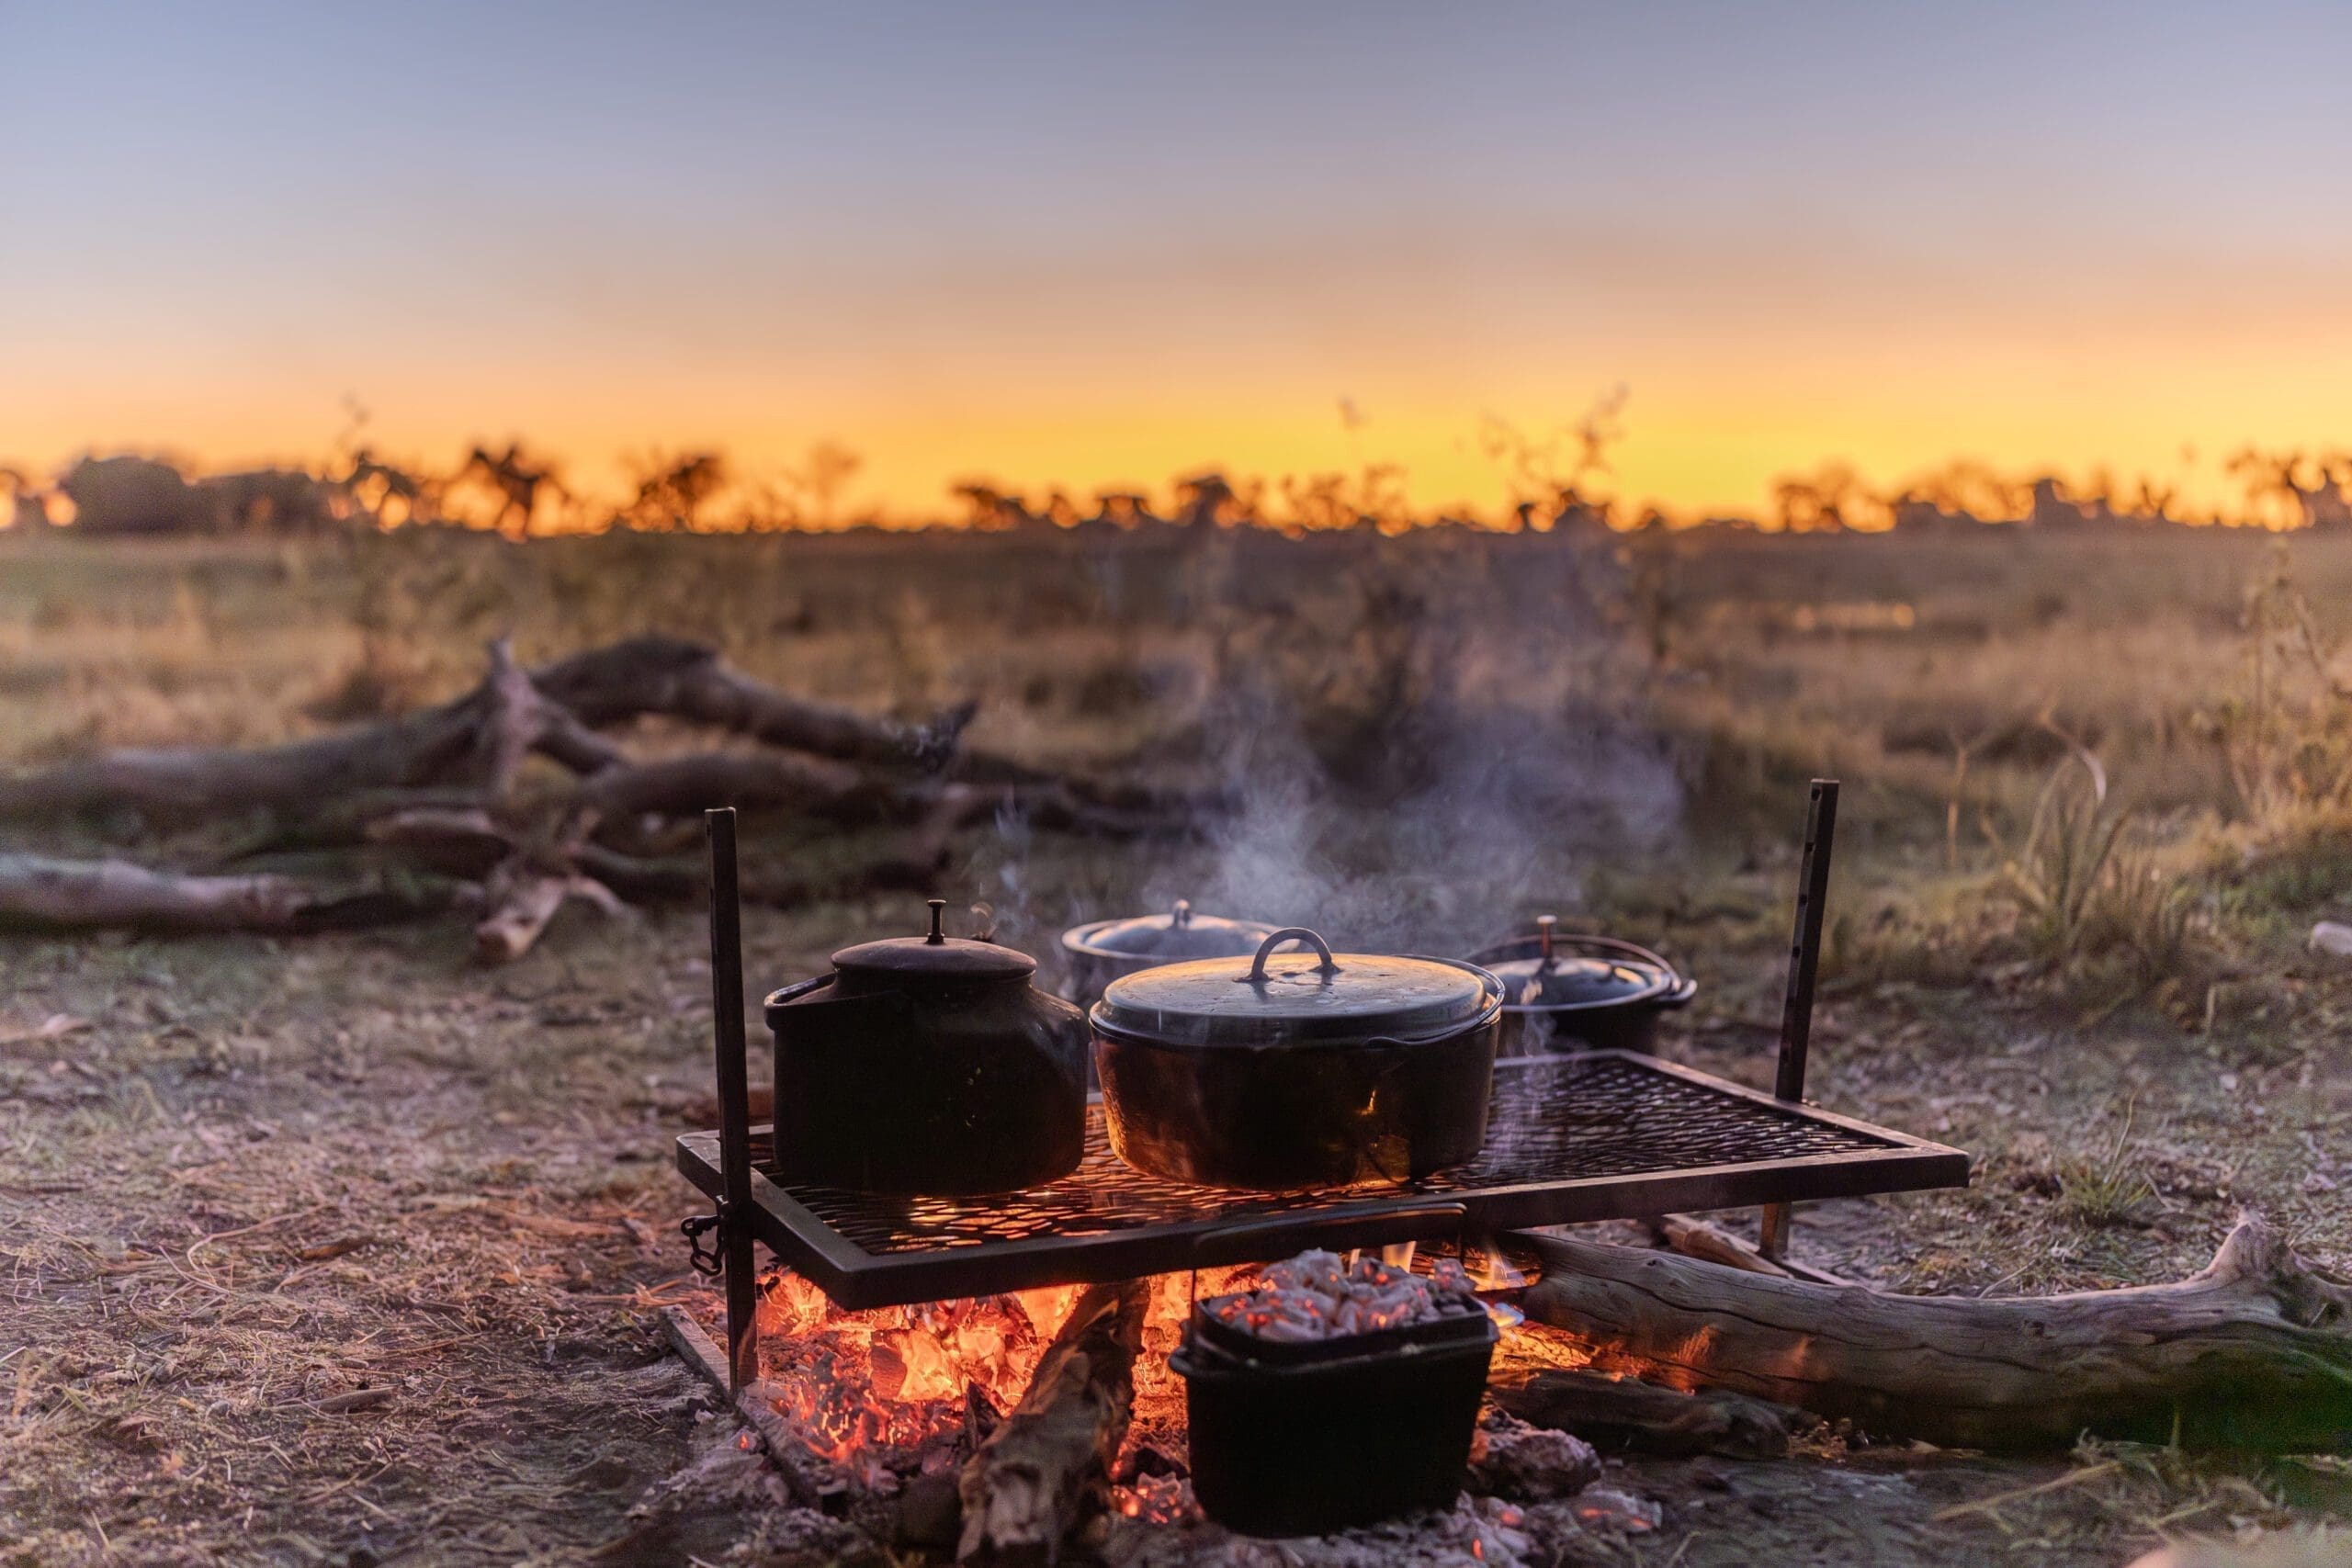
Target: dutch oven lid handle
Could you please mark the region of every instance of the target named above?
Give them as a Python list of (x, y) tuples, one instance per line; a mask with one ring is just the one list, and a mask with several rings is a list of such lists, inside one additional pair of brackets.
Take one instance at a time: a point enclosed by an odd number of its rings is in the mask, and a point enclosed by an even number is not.
[(1286, 927), (1275, 931), (1267, 936), (1257, 949), (1250, 971), (1239, 980), (1257, 987), (1267, 983), (1266, 963), (1277, 947), (1291, 942), (1310, 942), (1321, 958), (1317, 969), (1327, 976), (1340, 973), (1340, 968), (1327, 942), (1317, 932), (1306, 927)]

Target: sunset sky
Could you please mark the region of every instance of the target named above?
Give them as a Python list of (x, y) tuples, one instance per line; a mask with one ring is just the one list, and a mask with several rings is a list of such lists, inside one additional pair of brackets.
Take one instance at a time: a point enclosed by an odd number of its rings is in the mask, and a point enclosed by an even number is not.
[(384, 451), (445, 464), (472, 438), (525, 435), (607, 481), (628, 453), (718, 445), (754, 474), (831, 436), (866, 456), (854, 495), (904, 513), (940, 510), (950, 479), (1160, 487), (1177, 471), (1306, 472), (1377, 457), (1405, 464), (1421, 502), (1497, 504), (1502, 481), (1476, 440), (1482, 415), (1552, 430), (1615, 385), (1630, 388), (1611, 490), (1686, 511), (1761, 507), (1773, 474), (1838, 457), (1883, 480), (1952, 457), (2158, 474), (2222, 494), (2219, 459), (2240, 444), (2352, 444), (2352, 6), (1508, 6), (1504, 5), (116, 6), (0, 0), (0, 462), (51, 466), (80, 449), (170, 449), (209, 465), (326, 457), (356, 396)]

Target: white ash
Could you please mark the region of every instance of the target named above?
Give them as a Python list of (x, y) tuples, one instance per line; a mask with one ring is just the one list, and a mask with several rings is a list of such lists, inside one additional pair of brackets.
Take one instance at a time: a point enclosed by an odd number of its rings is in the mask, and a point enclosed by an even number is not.
[(1428, 1279), (1367, 1256), (1350, 1268), (1333, 1252), (1311, 1250), (1265, 1268), (1260, 1287), (1220, 1301), (1214, 1309), (1221, 1321), (1271, 1342), (1301, 1342), (1340, 1337), (1434, 1321), (1480, 1308), (1458, 1260), (1441, 1258)]
[(629, 1510), (628, 1518), (638, 1521), (680, 1513), (735, 1508), (787, 1506), (792, 1500), (783, 1478), (768, 1461), (755, 1436), (729, 1419), (710, 1423), (695, 1435), (696, 1455), (686, 1467), (653, 1483)]
[(1663, 1514), (1656, 1503), (1597, 1486), (1572, 1499), (1524, 1505), (1491, 1497), (1459, 1496), (1453, 1506), (1325, 1536), (1267, 1540), (1238, 1536), (1205, 1520), (1175, 1527), (1114, 1516), (1098, 1525), (1089, 1542), (1106, 1568), (1556, 1568), (1565, 1563), (1621, 1562), (1658, 1528)]

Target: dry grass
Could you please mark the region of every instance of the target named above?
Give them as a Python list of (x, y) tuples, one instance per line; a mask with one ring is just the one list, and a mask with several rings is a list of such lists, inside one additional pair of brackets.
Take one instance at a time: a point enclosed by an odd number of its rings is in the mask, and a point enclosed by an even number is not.
[[(2324, 1261), (2352, 1262), (2352, 1077), (2340, 1050), (2352, 979), (2300, 946), (2310, 919), (2352, 910), (2352, 836), (2322, 803), (2249, 818), (2208, 716), (2245, 680), (2242, 584), (2263, 565), (2262, 541), (2166, 536), (2131, 540), (1722, 540), (1679, 561), (1662, 602), (1669, 661), (1650, 666), (1618, 562), (1416, 546), (1226, 540), (1209, 553), (965, 540), (606, 539), (531, 546), (423, 536), (341, 547), (109, 547), (0, 536), (0, 755), (20, 761), (102, 744), (280, 738), (314, 731), (318, 704), (424, 700), (471, 682), (484, 637), (511, 629), (527, 658), (647, 628), (715, 637), (747, 669), (817, 697), (911, 711), (967, 693), (987, 699), (975, 739), (1038, 758), (1216, 766), (1244, 680), (1313, 716), (1329, 759), (1374, 755), (1449, 705), (1456, 736), (1506, 695), (1517, 723), (1649, 736), (1680, 802), (1661, 836), (1589, 834), (1566, 812), (1532, 874), (1462, 914), (1491, 928), (1548, 906), (1661, 945), (1698, 973), (1702, 997), (1667, 1049), (1706, 1069), (1765, 1082), (1803, 778), (1835, 771), (1849, 780), (1813, 1089), (1826, 1103), (1945, 1139), (1981, 1157), (1969, 1190), (1808, 1209), (1799, 1250), (1829, 1269), (1905, 1289), (2007, 1292), (2161, 1280), (2200, 1268), (2239, 1204), (2260, 1205)], [(701, 930), (684, 916), (607, 925), (567, 915), (538, 953), (492, 979), (468, 969), (454, 929), (290, 943), (7, 941), (0, 964), (0, 1562), (564, 1561), (625, 1538), (658, 1562), (719, 1553), (729, 1534), (647, 1536), (629, 1506), (708, 1443), (695, 1392), (662, 1368), (650, 1309), (680, 1288), (679, 1216), (698, 1207), (664, 1164), (670, 1135), (708, 1116)], [(1933, 1512), (2051, 1476), (1990, 1466), (1839, 1504), (1883, 1530), (1880, 1561), (2119, 1562), (2172, 1532), (2326, 1514), (2324, 1485), (2290, 1509), (2270, 1474), (2102, 1451), (2120, 1470), (1930, 1526)], [(1042, 949), (1058, 923), (1216, 870), (1215, 845), (1136, 862), (1085, 844), (980, 834), (950, 891), (1005, 907), (1017, 941)], [(2094, 750), (2137, 815), (2018, 853), (2063, 747), (2036, 723), (2045, 713)], [(899, 913), (836, 905), (751, 920), (751, 974), (774, 984)], [(2316, 608), (2352, 601), (2352, 542), (2298, 541), (2300, 589)], [(1487, 605), (1476, 635), (1441, 643), (1403, 633), (1428, 606)], [(1358, 874), (1408, 901), (1430, 868), (1373, 861)], [(1375, 830), (1332, 852), (1396, 854)], [(1507, 860), (1440, 860), (1487, 877)]]

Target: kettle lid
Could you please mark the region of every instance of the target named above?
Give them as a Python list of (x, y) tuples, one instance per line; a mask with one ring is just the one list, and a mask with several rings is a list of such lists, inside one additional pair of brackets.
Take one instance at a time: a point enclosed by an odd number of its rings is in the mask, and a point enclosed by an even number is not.
[(1035, 974), (1037, 961), (1028, 955), (991, 942), (946, 937), (944, 931), (944, 899), (928, 899), (932, 924), (927, 936), (883, 939), (853, 945), (833, 953), (831, 962), (837, 971), (895, 978), (965, 980), (1027, 978)]

